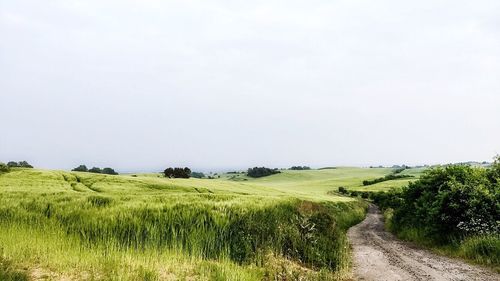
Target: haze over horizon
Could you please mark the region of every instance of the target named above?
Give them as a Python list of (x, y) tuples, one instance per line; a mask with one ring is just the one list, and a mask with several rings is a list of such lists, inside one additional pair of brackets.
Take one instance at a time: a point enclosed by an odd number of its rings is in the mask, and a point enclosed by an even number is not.
[(119, 171), (148, 171), (170, 166), (188, 166), (199, 170), (238, 169), (254, 166), (287, 167), (294, 165), (327, 166), (412, 165), (491, 160), (500, 150), (500, 1), (421, 1), (413, 3), (397, 1), (155, 1), (0, 1), (0, 110), (2, 117), (0, 144), (0, 162), (26, 160), (36, 167), (70, 169), (80, 164), (112, 167)]

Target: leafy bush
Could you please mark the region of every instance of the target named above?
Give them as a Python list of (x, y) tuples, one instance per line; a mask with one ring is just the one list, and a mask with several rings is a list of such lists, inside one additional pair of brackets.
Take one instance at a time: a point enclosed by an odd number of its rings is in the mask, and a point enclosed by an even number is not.
[(339, 193), (343, 194), (347, 194), (348, 192), (348, 191), (344, 186), (343, 188), (342, 186), (338, 188)]
[(264, 167), (255, 167), (253, 168), (249, 168), (247, 172), (247, 176), (255, 178), (263, 177), (279, 173), (281, 172), (277, 169), (272, 169)]
[[(400, 202), (390, 202), (386, 204), (395, 208), (393, 223), (396, 228), (415, 227), (424, 231), (428, 237), (443, 241), (450, 241), (450, 239), (473, 235), (482, 235), (500, 233), (500, 189), (498, 173), (500, 166), (497, 159), (496, 164), (490, 170), (462, 165), (453, 165), (431, 169), (425, 172), (418, 181), (411, 183), (405, 187), (400, 195)], [(392, 201), (396, 198), (390, 198)]]

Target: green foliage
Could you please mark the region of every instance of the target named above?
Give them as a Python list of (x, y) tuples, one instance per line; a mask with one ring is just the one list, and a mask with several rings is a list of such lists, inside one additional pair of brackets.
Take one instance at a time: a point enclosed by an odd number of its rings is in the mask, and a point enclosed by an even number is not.
[(191, 172), (191, 177), (196, 178), (204, 178), (205, 176), (205, 174), (201, 172)]
[(32, 168), (34, 167), (27, 162), (28, 161), (23, 161), (17, 162), (11, 161), (7, 163), (7, 166), (11, 168), (17, 168), (15, 167), (26, 168)]
[(93, 173), (102, 173), (102, 170), (101, 169), (97, 167), (94, 167), (90, 169), (89, 168), (88, 172)]
[(79, 166), (71, 170), (73, 171), (84, 172), (88, 172), (88, 167), (87, 169), (86, 165), (79, 165)]
[(307, 166), (292, 166), (292, 167), (288, 169), (292, 170), (310, 170), (311, 168)]
[(118, 174), (114, 169), (107, 167), (106, 167), (102, 169), (101, 173), (103, 174), (114, 175), (118, 175)]
[(451, 254), (463, 257), (483, 264), (500, 265), (500, 184), (498, 157), (490, 169), (461, 165), (451, 165), (444, 167), (437, 167), (426, 171), (419, 180), (411, 183), (401, 190), (394, 190), (384, 193), (377, 193), (372, 196), (375, 203), (392, 214), (388, 224), (391, 230), (396, 232), (399, 237), (432, 247), (451, 247)]
[(342, 194), (348, 194), (348, 190), (344, 187), (343, 188), (342, 186), (338, 188), (338, 192)]
[(177, 168), (171, 168), (171, 167), (164, 170), (164, 176), (168, 178), (190, 178), (191, 174), (191, 170), (187, 167), (183, 168), (175, 167)]
[(447, 240), (454, 237), (461, 237), (466, 235), (495, 233), (499, 233), (500, 209), (500, 190), (497, 184), (490, 181), (488, 176), (491, 172), (484, 169), (461, 165), (453, 165), (443, 168), (439, 167), (430, 170), (423, 175), (419, 181), (412, 183), (404, 189), (401, 195), (403, 202), (394, 212), (394, 225), (411, 226), (423, 229), (427, 232), (429, 236), (441, 240)]
[(390, 174), (383, 177), (371, 180), (364, 180), (363, 183), (364, 186), (372, 185), (378, 183), (386, 181), (400, 179), (411, 178), (414, 176), (410, 175)]
[(2, 173), (6, 173), (10, 171), (10, 167), (9, 166), (5, 164), (0, 162), (0, 174)]
[(269, 176), (271, 175), (280, 173), (281, 172), (277, 169), (272, 169), (264, 167), (256, 167), (252, 168), (249, 168), (247, 172), (247, 176), (254, 178)]

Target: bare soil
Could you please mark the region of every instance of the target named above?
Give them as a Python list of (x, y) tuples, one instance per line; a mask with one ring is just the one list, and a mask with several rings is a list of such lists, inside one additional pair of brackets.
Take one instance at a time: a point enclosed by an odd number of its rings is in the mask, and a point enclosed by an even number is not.
[(470, 265), (461, 261), (437, 255), (433, 253), (415, 246), (409, 243), (398, 240), (395, 236), (385, 230), (383, 221), (383, 217), (376, 206), (370, 205), (366, 219), (359, 224), (353, 227), (347, 232), (353, 249), (354, 270), (353, 274), (355, 280), (372, 280), (381, 281), (412, 280), (468, 280), (500, 281), (500, 275), (491, 271), (476, 266)]

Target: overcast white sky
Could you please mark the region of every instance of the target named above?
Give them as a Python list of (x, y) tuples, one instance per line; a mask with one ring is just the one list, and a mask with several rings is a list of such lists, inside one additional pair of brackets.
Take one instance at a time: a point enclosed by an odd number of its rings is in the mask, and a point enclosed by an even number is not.
[(122, 171), (155, 170), (168, 166), (185, 165), (200, 169), (241, 168), (258, 165), (285, 167), (292, 165), (358, 165), (443, 163), (472, 160), (489, 160), (500, 151), (500, 1), (435, 1), (372, 1), (366, 0), (314, 1), (205, 1), (48, 1), (0, 0), (0, 161), (27, 160), (38, 167), (68, 169), (82, 163), (92, 166), (110, 166)]

